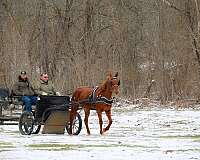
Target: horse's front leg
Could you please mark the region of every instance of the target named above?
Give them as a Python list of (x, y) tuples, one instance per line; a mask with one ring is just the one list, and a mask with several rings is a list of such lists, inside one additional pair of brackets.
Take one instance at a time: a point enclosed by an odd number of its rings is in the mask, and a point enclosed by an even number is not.
[(99, 121), (100, 131), (101, 136), (103, 134), (102, 125), (103, 124), (102, 117), (102, 111), (101, 110), (97, 110), (98, 117)]
[(109, 130), (110, 127), (112, 123), (111, 112), (111, 110), (109, 110), (105, 111), (105, 112), (108, 119), (108, 123), (107, 127), (103, 129), (103, 132), (107, 132), (105, 131)]

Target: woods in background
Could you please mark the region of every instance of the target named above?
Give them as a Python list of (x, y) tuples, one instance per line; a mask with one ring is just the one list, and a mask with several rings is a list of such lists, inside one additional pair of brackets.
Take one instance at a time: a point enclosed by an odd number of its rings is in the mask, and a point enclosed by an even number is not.
[(36, 80), (41, 72), (47, 72), (57, 87), (64, 94), (71, 92), (78, 86), (96, 86), (104, 80), (108, 71), (118, 71), (121, 81), (121, 96), (136, 98), (143, 97), (150, 97), (164, 101), (189, 98), (200, 99), (200, 35), (200, 2), (197, 0), (0, 0), (0, 86), (7, 87), (11, 87), (21, 70), (26, 70), (32, 78), (32, 82)]

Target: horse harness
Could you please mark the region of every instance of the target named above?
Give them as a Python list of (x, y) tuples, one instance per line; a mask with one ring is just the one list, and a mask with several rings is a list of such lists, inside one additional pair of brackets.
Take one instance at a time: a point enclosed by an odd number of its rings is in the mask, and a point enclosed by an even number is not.
[(97, 103), (102, 103), (108, 105), (112, 105), (113, 101), (113, 99), (109, 99), (105, 97), (100, 96), (96, 96), (96, 91), (98, 88), (98, 86), (96, 86), (93, 90), (88, 99), (88, 103), (92, 105), (95, 105)]

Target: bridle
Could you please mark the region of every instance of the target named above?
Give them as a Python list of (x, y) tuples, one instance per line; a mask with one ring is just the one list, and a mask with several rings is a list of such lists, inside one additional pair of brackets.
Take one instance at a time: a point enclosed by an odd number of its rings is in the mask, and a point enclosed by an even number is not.
[[(111, 77), (111, 81), (110, 79), (112, 87), (119, 86), (120, 86), (120, 79), (119, 81), (117, 77), (113, 77), (112, 79)], [(114, 84), (113, 86), (112, 81), (113, 80), (118, 80), (118, 84)]]

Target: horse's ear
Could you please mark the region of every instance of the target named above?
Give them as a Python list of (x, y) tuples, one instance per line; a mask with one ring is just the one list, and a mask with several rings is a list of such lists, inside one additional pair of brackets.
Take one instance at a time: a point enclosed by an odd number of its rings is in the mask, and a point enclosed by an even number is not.
[(118, 73), (117, 71), (114, 77), (118, 77)]

